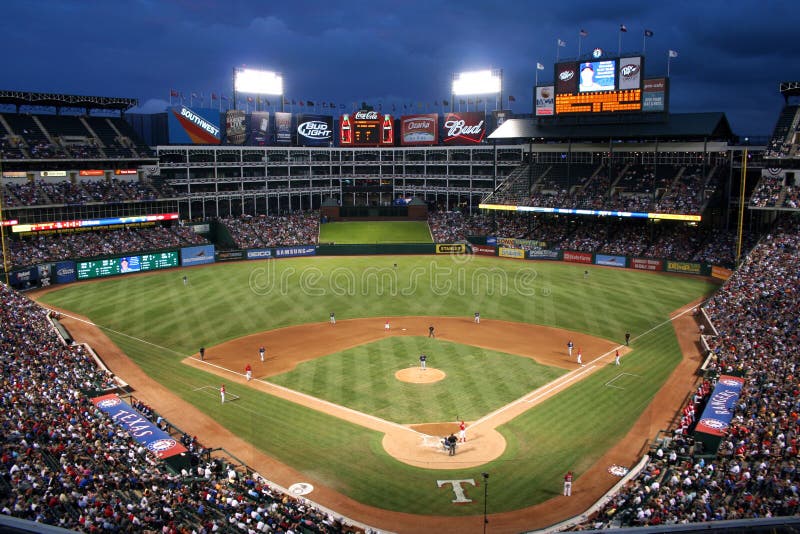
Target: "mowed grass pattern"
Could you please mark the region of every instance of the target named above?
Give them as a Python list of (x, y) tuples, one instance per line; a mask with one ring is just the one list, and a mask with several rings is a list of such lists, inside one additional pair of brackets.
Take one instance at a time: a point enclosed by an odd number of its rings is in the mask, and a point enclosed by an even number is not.
[[(414, 337), (393, 337), (360, 346), (300, 364), (293, 371), (268, 378), (270, 382), (299, 391), (388, 420), (403, 424), (453, 421), (457, 419), (475, 420), (566, 373), (567, 370), (541, 365), (529, 358), (433, 339)], [(428, 356), (428, 366), (446, 372), (446, 377), (439, 382), (428, 384), (401, 382), (394, 377), (395, 372), (408, 367), (419, 367), (418, 357), (422, 352)]]
[(357, 222), (333, 222), (320, 225), (319, 243), (351, 244), (400, 243), (432, 243), (432, 237), (427, 222), (413, 221), (377, 222), (379, 221)]
[[(325, 321), (331, 309), (341, 318), (416, 315), (469, 316), (478, 309), (483, 317), (557, 326), (621, 342), (627, 328), (634, 337), (660, 324), (665, 324), (632, 343), (633, 352), (623, 358), (622, 371), (642, 376), (641, 382), (621, 390), (604, 386), (621, 371), (610, 365), (498, 429), (507, 439), (507, 451), (497, 460), (480, 468), (447, 470), (447, 479), (471, 478), (479, 481), (481, 471), (491, 472), (494, 483), (488, 512), (510, 511), (535, 504), (559, 493), (563, 473), (570, 469), (579, 475), (626, 433), (680, 359), (680, 351), (671, 325), (667, 321), (669, 312), (702, 295), (709, 295), (716, 286), (704, 280), (614, 269), (590, 268), (590, 278), (583, 280), (584, 265), (525, 262), (487, 258), (413, 257), (323, 257), (216, 265), (115, 278), (84, 285), (71, 285), (48, 294), (41, 300), (86, 315), (104, 328), (113, 341), (151, 376), (266, 453), (358, 501), (382, 508), (420, 514), (479, 515), (483, 510), (482, 491), (467, 489), (473, 505), (453, 506), (451, 491), (437, 488), (442, 472), (411, 467), (388, 456), (381, 446), (382, 435), (233, 383), (228, 389), (242, 398), (222, 407), (215, 390), (194, 388), (218, 385), (219, 378), (179, 363), (201, 345), (209, 346), (255, 332), (304, 322)], [(513, 283), (527, 276), (534, 295)], [(505, 290), (495, 281), (505, 276), (509, 282)], [(186, 273), (190, 285), (184, 288), (180, 278)], [(381, 282), (378, 273), (396, 273)]]

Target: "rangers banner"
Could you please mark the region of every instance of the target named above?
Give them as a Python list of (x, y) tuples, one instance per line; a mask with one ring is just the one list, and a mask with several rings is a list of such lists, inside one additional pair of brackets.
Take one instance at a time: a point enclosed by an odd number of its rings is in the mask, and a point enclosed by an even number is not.
[(332, 146), (333, 138), (333, 117), (331, 116), (312, 114), (302, 114), (298, 116), (297, 135), (297, 144), (301, 146)]
[(743, 388), (744, 382), (743, 378), (726, 375), (721, 375), (715, 388), (711, 395), (696, 427), (696, 431), (716, 436), (724, 436), (728, 429), (733, 416), (734, 408)]
[(485, 116), (484, 112), (456, 112), (454, 113), (446, 113), (442, 133), (442, 142), (447, 145), (460, 145), (481, 144), (486, 134), (486, 129)]
[(431, 114), (425, 114), (405, 116), (401, 116), (401, 143), (403, 146), (426, 145), (434, 145), (438, 144), (438, 114), (435, 113)]
[(182, 105), (170, 109), (168, 122), (169, 138), (170, 144), (207, 144), (214, 145), (221, 143), (220, 116), (219, 110), (209, 109), (191, 109)]
[(163, 459), (187, 452), (187, 449), (168, 434), (160, 429), (143, 415), (115, 394), (109, 394), (91, 399), (95, 406), (105, 413), (111, 420), (124, 430), (136, 441), (141, 444), (158, 458)]

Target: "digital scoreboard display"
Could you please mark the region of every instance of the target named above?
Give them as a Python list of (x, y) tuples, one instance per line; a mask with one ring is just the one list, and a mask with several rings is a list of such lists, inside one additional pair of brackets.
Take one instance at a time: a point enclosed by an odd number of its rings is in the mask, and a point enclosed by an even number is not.
[(155, 254), (135, 255), (99, 260), (95, 260), (76, 263), (76, 273), (79, 280), (122, 274), (176, 267), (179, 265), (178, 251), (170, 251)]
[(604, 114), (624, 112), (642, 112), (643, 56), (608, 58), (599, 57), (589, 61), (574, 61), (562, 62), (555, 65), (555, 87), (554, 110), (556, 115), (581, 114)]
[(394, 145), (394, 129), (391, 115), (383, 114), (370, 110), (361, 110), (351, 114), (342, 115), (340, 119), (340, 146), (371, 146)]

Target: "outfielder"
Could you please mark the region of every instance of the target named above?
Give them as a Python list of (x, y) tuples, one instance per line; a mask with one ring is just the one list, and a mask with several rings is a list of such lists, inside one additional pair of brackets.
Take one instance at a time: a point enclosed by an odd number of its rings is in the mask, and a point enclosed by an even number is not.
[(569, 358), (570, 357), (571, 359), (574, 346), (574, 344), (571, 339), (570, 339), (567, 344)]
[(250, 381), (252, 377), (252, 369), (250, 364), (248, 363), (245, 368), (245, 372), (247, 381)]
[(421, 371), (422, 370), (426, 370), (426, 362), (427, 358), (425, 354), (421, 354), (419, 358)]
[(219, 391), (220, 392), (221, 402), (222, 403), (226, 402), (225, 401), (225, 386), (226, 385), (222, 384)]
[(564, 483), (563, 496), (571, 496), (571, 492), (572, 486), (573, 475), (570, 470), (564, 477)]
[(480, 314), (477, 310), (474, 314), (474, 321), (476, 324), (480, 324)]
[(331, 312), (330, 315), (330, 323), (331, 325), (335, 325), (336, 323), (335, 315), (334, 312)]
[(464, 421), (462, 420), (459, 425), (459, 435), (458, 437), (460, 442), (466, 442), (466, 426)]

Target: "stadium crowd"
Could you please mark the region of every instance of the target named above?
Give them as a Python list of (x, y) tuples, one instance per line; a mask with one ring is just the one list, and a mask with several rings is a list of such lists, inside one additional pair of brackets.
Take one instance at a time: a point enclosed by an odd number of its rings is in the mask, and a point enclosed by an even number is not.
[(42, 180), (20, 183), (6, 183), (4, 189), (4, 206), (10, 208), (24, 206), (70, 204), (82, 204), (94, 202), (101, 202), (106, 203), (136, 200), (141, 201), (154, 200), (162, 197), (161, 193), (149, 183), (137, 180), (112, 180), (82, 180), (74, 183), (69, 181), (49, 182)]
[(703, 451), (690, 435), (693, 425), (676, 427), (674, 436), (656, 450), (644, 472), (636, 477), (584, 526), (600, 528), (615, 526), (637, 526), (793, 515), (800, 511), (800, 462), (798, 458), (800, 433), (800, 390), (797, 385), (797, 374), (800, 361), (800, 224), (796, 218), (783, 220), (771, 235), (766, 236), (753, 250), (737, 271), (704, 307), (718, 335), (706, 337), (710, 348), (709, 371), (713, 374), (732, 374), (745, 377), (745, 385), (735, 406), (731, 425), (718, 451)]
[(227, 228), (238, 248), (256, 248), (286, 245), (291, 246), (296, 245), (313, 244), (317, 242), (319, 231), (319, 212), (315, 211), (293, 213), (288, 215), (276, 216), (261, 215), (255, 217), (247, 215), (235, 218), (224, 218), (220, 220)]
[[(75, 258), (88, 258), (97, 256), (156, 250), (160, 249), (207, 243), (207, 240), (187, 227), (179, 226), (166, 227), (162, 226), (105, 230), (77, 231), (70, 233), (35, 235), (18, 239), (7, 240), (6, 244), (10, 265), (18, 267), (33, 265), (38, 263)], [(0, 250), (0, 261), (3, 254)]]
[[(24, 296), (0, 284), (0, 364), (4, 370), (0, 388), (0, 421), (4, 430), (0, 436), (0, 513), (82, 532), (160, 532), (165, 534), (227, 532), (288, 532), (331, 533), (359, 531), (303, 501), (278, 492), (257, 475), (208, 455), (197, 439), (184, 434), (179, 440), (189, 448), (192, 463), (179, 473), (170, 470), (95, 406), (89, 397), (117, 387), (112, 374), (100, 368), (81, 345), (64, 343), (57, 335), (44, 310)], [(172, 427), (141, 401), (133, 403), (143, 414), (167, 429)]]

